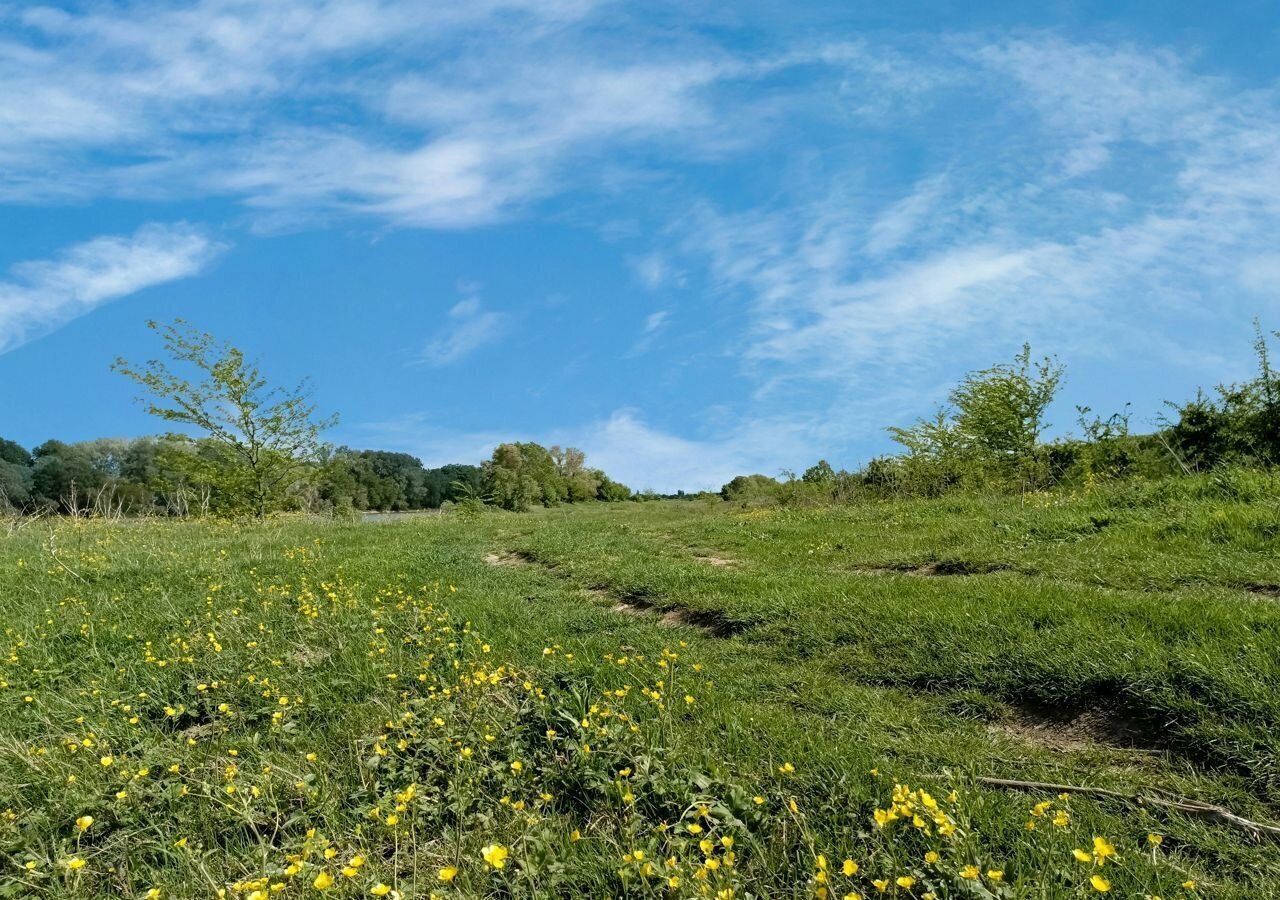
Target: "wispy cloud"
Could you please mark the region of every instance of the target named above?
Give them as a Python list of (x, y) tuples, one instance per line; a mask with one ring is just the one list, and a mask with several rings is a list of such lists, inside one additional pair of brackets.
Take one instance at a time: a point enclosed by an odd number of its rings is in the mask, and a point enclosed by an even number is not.
[(865, 247), (866, 254), (872, 257), (881, 257), (898, 250), (926, 225), (928, 217), (938, 206), (943, 198), (947, 181), (943, 174), (924, 179), (916, 185), (909, 195), (891, 205), (877, 216), (868, 231)]
[(660, 492), (717, 490), (735, 475), (756, 472), (776, 476), (780, 474), (779, 461), (802, 458), (810, 452), (811, 436), (803, 424), (781, 420), (754, 420), (743, 422), (707, 438), (689, 438), (652, 426), (635, 410), (621, 409), (604, 420), (566, 431), (562, 436), (586, 452), (589, 462), (637, 490), (652, 489)]
[(0, 353), (7, 352), (107, 303), (150, 287), (199, 274), (223, 248), (200, 230), (185, 224), (164, 225), (150, 224), (127, 236), (102, 236), (71, 247), (55, 258), (21, 263), (13, 267), (7, 280), (0, 283)]
[[(179, 9), (137, 2), (81, 13), (34, 7), (17, 20), (25, 27), (0, 46), (0, 199), (20, 200), (96, 196), (185, 197), (224, 194), (243, 199), (271, 226), (333, 213), (365, 215), (406, 227), (466, 227), (502, 219), (551, 193), (584, 184), (622, 165), (620, 153), (660, 141), (691, 156), (740, 142), (746, 126), (728, 127), (707, 93), (723, 80), (751, 76), (754, 70), (707, 46), (695, 54), (588, 41), (571, 30), (598, 5), (590, 0), (489, 0), (477, 3), (423, 4), (399, 0), (285, 0), (251, 5), (239, 0), (205, 0)], [(338, 74), (341, 63), (376, 48), (381, 64)], [(610, 153), (610, 167), (574, 165)]]
[[(175, 7), (139, 0), (76, 11), (35, 6), (9, 19), (17, 25), (0, 46), (0, 200), (27, 202), (112, 196), (177, 199), (223, 194), (257, 209), (260, 227), (294, 226), (332, 215), (358, 215), (404, 227), (455, 228), (487, 224), (517, 215), (548, 196), (586, 188), (609, 192), (659, 176), (654, 160), (711, 160), (753, 145), (775, 129), (790, 108), (812, 113), (824, 98), (859, 96), (859, 105), (871, 104), (870, 91), (918, 92), (926, 82), (925, 67), (854, 41), (737, 55), (691, 29), (646, 28), (634, 19), (624, 39), (611, 29), (604, 0), (492, 0), (426, 4), (405, 0), (277, 0), (271, 4), (208, 0)], [(791, 81), (795, 70), (817, 66), (827, 70), (826, 84), (811, 98)]]
[(420, 362), (437, 367), (448, 366), (461, 360), (482, 346), (498, 340), (507, 328), (508, 314), (483, 309), (478, 286), (469, 283), (461, 286), (465, 297), (448, 311), (446, 323), (440, 334), (429, 342), (420, 358)]
[[(649, 320), (633, 323), (633, 353), (656, 351), (678, 308), (681, 333), (745, 377), (743, 394), (721, 431), (747, 421), (781, 449), (794, 444), (792, 415), (811, 418), (811, 437), (828, 417), (866, 424), (887, 401), (918, 407), (969, 363), (986, 363), (1026, 339), (1085, 361), (1116, 353), (1170, 366), (1186, 365), (1206, 325), (1272, 308), (1280, 218), (1280, 85), (1256, 80), (1250, 86), (1210, 72), (1192, 53), (1131, 43), (1073, 42), (1058, 32), (893, 35), (833, 42), (768, 37), (732, 45), (712, 30), (651, 22), (604, 0), (507, 0), (426, 4), (410, 0), (199, 0), (179, 5), (123, 0), (59, 8), (25, 6), (0, 14), (0, 201), (228, 198), (247, 209), (252, 226), (270, 229), (337, 220), (394, 228), (463, 229), (540, 215), (597, 228), (657, 300)], [(1, 346), (10, 346), (118, 293), (72, 284), (73, 256), (94, 241), (48, 263), (16, 268), (0, 289)], [(470, 292), (451, 310), (421, 356), (424, 365), (451, 366), (503, 335), (512, 320)], [(653, 432), (655, 449), (681, 440), (629, 412), (598, 426), (598, 435)], [(734, 453), (711, 438), (684, 449)]]
[(628, 355), (634, 357), (648, 352), (652, 347), (654, 342), (660, 334), (669, 324), (670, 312), (666, 310), (658, 310), (646, 316), (639, 336)]
[[(940, 359), (955, 370), (958, 355), (993, 354), (1028, 339), (1079, 359), (1123, 352), (1178, 366), (1202, 359), (1174, 336), (1194, 332), (1207, 314), (1233, 310), (1247, 321), (1271, 270), (1280, 229), (1280, 185), (1267, 172), (1280, 171), (1280, 90), (1247, 90), (1197, 72), (1173, 51), (1072, 44), (1052, 36), (984, 44), (968, 37), (941, 41), (930, 65), (954, 71), (952, 82), (983, 88), (962, 141), (942, 135), (930, 167), (896, 198), (866, 186), (867, 179), (840, 168), (764, 206), (736, 211), (702, 200), (682, 216), (682, 266), (700, 265), (710, 287), (745, 304), (742, 358), (763, 403), (785, 384), (826, 383), (863, 408), (877, 401), (867, 387), (891, 373), (895, 386), (912, 385), (920, 396), (936, 389)], [(1012, 115), (1034, 115), (1031, 125), (1007, 137), (997, 124)], [(915, 103), (923, 92), (949, 90), (947, 78), (902, 88)]]
[(654, 252), (628, 258), (628, 264), (642, 284), (650, 290), (658, 290), (671, 284), (682, 286), (687, 282), (683, 273), (673, 268), (667, 256), (659, 252)]
[(533, 440), (548, 445), (576, 446), (586, 453), (588, 463), (637, 490), (650, 489), (662, 492), (716, 490), (737, 474), (757, 472), (774, 476), (780, 475), (779, 460), (806, 460), (816, 436), (810, 423), (782, 418), (740, 421), (709, 436), (689, 437), (650, 424), (639, 410), (624, 408), (600, 419), (574, 424), (549, 425), (529, 430), (495, 428), (460, 432), (442, 431), (433, 417), (415, 413), (391, 420), (350, 427), (355, 441), (415, 454), (428, 466), (457, 462), (476, 463), (489, 457), (494, 447), (503, 442)]

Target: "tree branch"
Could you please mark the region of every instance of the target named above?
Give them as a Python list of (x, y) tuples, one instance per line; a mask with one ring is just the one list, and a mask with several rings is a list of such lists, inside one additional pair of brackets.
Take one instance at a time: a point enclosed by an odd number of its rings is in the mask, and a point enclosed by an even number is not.
[[(1141, 807), (1160, 807), (1193, 817), (1243, 830), (1257, 840), (1261, 840), (1263, 836), (1280, 842), (1280, 827), (1249, 820), (1223, 807), (1189, 799), (1170, 799), (1141, 794), (1128, 794), (1101, 788), (978, 776), (975, 780), (982, 785), (999, 789), (1012, 790), (1075, 794), (1115, 800)], [(945, 776), (931, 776), (938, 779)]]

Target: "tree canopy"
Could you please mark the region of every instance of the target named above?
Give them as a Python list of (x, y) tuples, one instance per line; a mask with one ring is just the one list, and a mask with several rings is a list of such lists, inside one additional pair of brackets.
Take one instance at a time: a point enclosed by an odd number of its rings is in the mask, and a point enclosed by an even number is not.
[[(288, 493), (313, 470), (309, 464), (320, 458), (323, 446), (318, 435), (337, 421), (336, 416), (319, 419), (305, 382), (292, 390), (270, 386), (256, 363), (247, 359), (242, 351), (178, 320), (169, 325), (149, 321), (148, 327), (158, 332), (172, 362), (195, 374), (197, 381), (172, 370), (168, 362), (153, 359), (138, 367), (120, 357), (112, 368), (137, 382), (145, 392), (148, 412), (165, 421), (193, 427), (203, 433), (205, 451), (186, 458), (203, 482), (213, 485), (227, 503), (242, 502), (258, 518), (284, 505)], [(171, 461), (181, 465), (185, 458), (176, 455)]]

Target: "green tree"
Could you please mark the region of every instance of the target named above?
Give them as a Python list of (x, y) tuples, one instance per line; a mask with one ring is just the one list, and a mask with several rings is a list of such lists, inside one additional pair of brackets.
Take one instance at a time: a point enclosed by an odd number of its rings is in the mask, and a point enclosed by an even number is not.
[(1011, 364), (1000, 364), (967, 375), (949, 397), (956, 410), (956, 427), (967, 451), (982, 460), (1006, 468), (1015, 468), (1033, 457), (1041, 435), (1047, 426), (1043, 415), (1056, 395), (1065, 368), (1052, 356), (1033, 362), (1029, 343), (1025, 345)]
[(43, 507), (65, 511), (83, 508), (90, 499), (106, 482), (107, 475), (96, 467), (93, 455), (86, 444), (70, 444), (50, 439), (33, 450), (34, 463), (32, 470), (32, 497)]
[(603, 474), (600, 470), (587, 468), (585, 464), (585, 454), (578, 448), (553, 446), (549, 451), (564, 487), (564, 498), (570, 502), (580, 502), (597, 499), (601, 487)]
[(762, 474), (736, 476), (721, 488), (720, 494), (723, 499), (732, 502), (770, 501), (775, 500), (780, 496), (781, 484), (775, 479)]
[(803, 474), (801, 480), (807, 483), (814, 484), (826, 484), (835, 480), (837, 475), (827, 460), (821, 459), (818, 463), (808, 468)]
[(203, 455), (199, 475), (224, 494), (238, 498), (243, 508), (259, 518), (282, 505), (290, 490), (312, 473), (321, 453), (320, 433), (336, 422), (336, 417), (318, 418), (305, 383), (293, 389), (271, 388), (255, 362), (247, 360), (242, 351), (178, 320), (171, 324), (149, 322), (147, 326), (158, 332), (172, 361), (195, 373), (195, 381), (173, 371), (166, 362), (152, 359), (139, 367), (119, 358), (112, 368), (137, 382), (145, 390), (148, 412), (166, 421), (200, 429), (215, 452)]
[(426, 470), (425, 493), (424, 505), (428, 508), (438, 508), (446, 501), (456, 503), (464, 499), (481, 497), (484, 493), (482, 471), (480, 467), (466, 464), (447, 464), (441, 467)]
[(568, 497), (567, 485), (560, 473), (551, 452), (539, 444), (531, 442), (514, 442), (499, 445), (494, 451), (491, 459), (484, 464), (482, 476), (484, 492), (497, 505), (505, 509), (523, 511), (536, 504), (555, 505)]
[(32, 477), (31, 466), (32, 458), (25, 448), (11, 440), (0, 438), (0, 510), (12, 508), (21, 509), (31, 503)]
[(1255, 338), (1253, 347), (1258, 369), (1257, 377), (1243, 383), (1218, 385), (1215, 398), (1198, 391), (1196, 398), (1179, 406), (1172, 403), (1179, 417), (1166, 432), (1184, 464), (1192, 468), (1207, 469), (1223, 463), (1259, 464), (1266, 467), (1280, 463), (1280, 376), (1271, 365), (1267, 335), (1255, 320)]
[(599, 483), (596, 496), (598, 500), (609, 502), (618, 502), (632, 499), (633, 493), (629, 487), (608, 477), (602, 470), (592, 470), (598, 477)]
[(1064, 367), (1054, 356), (1033, 361), (1029, 344), (1012, 361), (969, 373), (949, 395), (950, 408), (941, 408), (932, 420), (921, 420), (909, 428), (889, 428), (894, 439), (908, 450), (908, 478), (914, 471), (940, 483), (951, 484), (963, 473), (981, 479), (991, 476), (1034, 478), (1039, 440), (1047, 426), (1044, 416), (1061, 383)]
[(31, 454), (19, 444), (11, 440), (0, 438), (0, 461), (22, 466), (30, 466), (32, 459)]

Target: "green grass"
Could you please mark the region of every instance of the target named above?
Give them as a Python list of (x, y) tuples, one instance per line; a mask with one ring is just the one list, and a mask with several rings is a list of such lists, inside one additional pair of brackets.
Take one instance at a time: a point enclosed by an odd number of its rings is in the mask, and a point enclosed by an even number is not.
[[(1280, 821), (1280, 511), (1274, 482), (1257, 475), (1109, 488), (1096, 494), (887, 502), (835, 509), (746, 510), (705, 503), (617, 504), (506, 514), (410, 518), (390, 525), (35, 522), (0, 540), (0, 609), (5, 625), (0, 706), (0, 897), (162, 897), (365, 896), (379, 883), (407, 896), (753, 896), (876, 895), (905, 897), (1067, 897), (1096, 895), (1089, 875), (1104, 874), (1115, 897), (1196, 896), (1280, 897), (1280, 847), (1215, 822), (1076, 795), (1065, 826), (1052, 825), (1056, 796), (985, 789), (975, 779), (993, 776), (1205, 799), (1265, 823)], [(941, 801), (951, 825), (872, 824), (874, 810), (891, 808), (895, 782), (924, 788)], [(1070, 856), (1105, 836), (1120, 854), (1099, 870)], [(509, 851), (501, 870), (482, 859), (488, 845)], [(1028, 812), (1041, 800), (1055, 803), (1046, 817)], [(715, 837), (709, 869), (701, 840)]]

